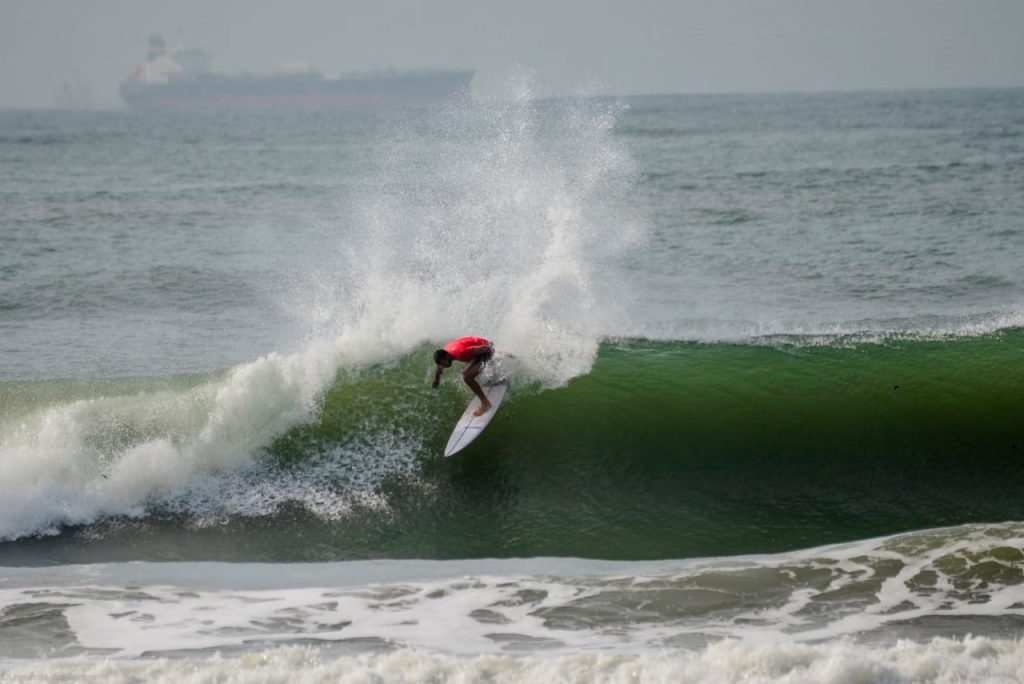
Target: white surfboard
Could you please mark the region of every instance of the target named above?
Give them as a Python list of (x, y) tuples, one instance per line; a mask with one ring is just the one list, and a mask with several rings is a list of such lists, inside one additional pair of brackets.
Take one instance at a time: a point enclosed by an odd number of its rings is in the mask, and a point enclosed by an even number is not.
[(444, 457), (449, 457), (462, 450), (478, 437), (494, 416), (502, 402), (509, 387), (508, 380), (491, 385), (481, 387), (492, 405), (489, 411), (481, 416), (475, 416), (474, 412), (480, 407), (480, 400), (475, 395), (456, 425), (454, 430), (449, 439), (444, 453)]

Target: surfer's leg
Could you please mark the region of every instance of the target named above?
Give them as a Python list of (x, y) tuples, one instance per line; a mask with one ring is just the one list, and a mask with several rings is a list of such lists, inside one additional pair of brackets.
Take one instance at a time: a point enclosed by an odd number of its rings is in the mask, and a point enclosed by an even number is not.
[(476, 379), (483, 367), (483, 361), (479, 358), (473, 361), (467, 366), (463, 372), (463, 378), (465, 383), (481, 401), (481, 405), (473, 415), (480, 416), (490, 410), (491, 404)]

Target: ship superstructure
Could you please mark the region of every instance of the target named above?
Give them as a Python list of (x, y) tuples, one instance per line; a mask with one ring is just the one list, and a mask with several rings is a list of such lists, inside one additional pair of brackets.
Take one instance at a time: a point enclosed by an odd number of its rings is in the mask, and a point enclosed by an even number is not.
[(150, 38), (147, 61), (139, 65), (120, 86), (121, 96), (130, 107), (147, 108), (280, 107), (370, 106), (467, 96), (474, 72), (466, 70), (378, 71), (327, 78), (317, 71), (307, 68), (279, 74), (257, 75), (226, 75), (212, 72), (210, 54), (195, 48), (168, 50), (163, 38), (155, 34)]

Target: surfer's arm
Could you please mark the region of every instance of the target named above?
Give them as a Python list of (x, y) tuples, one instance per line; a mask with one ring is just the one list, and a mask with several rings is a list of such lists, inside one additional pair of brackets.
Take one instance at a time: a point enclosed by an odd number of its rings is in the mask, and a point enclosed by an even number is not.
[(435, 389), (438, 387), (440, 381), (441, 375), (445, 369), (440, 366), (436, 366), (435, 375), (431, 387)]

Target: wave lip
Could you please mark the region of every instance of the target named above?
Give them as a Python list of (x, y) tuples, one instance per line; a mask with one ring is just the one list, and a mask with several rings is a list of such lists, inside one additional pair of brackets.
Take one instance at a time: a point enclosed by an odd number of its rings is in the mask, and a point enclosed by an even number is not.
[(991, 336), (1024, 328), (1024, 310), (1008, 309), (961, 316), (925, 316), (913, 318), (835, 322), (822, 322), (791, 320), (759, 321), (715, 319), (686, 319), (647, 323), (635, 326), (629, 332), (621, 331), (614, 337), (633, 337), (656, 341), (695, 342), (707, 344), (745, 344), (771, 346), (783, 344), (797, 346), (847, 347), (862, 344), (882, 344), (905, 341), (942, 341)]

